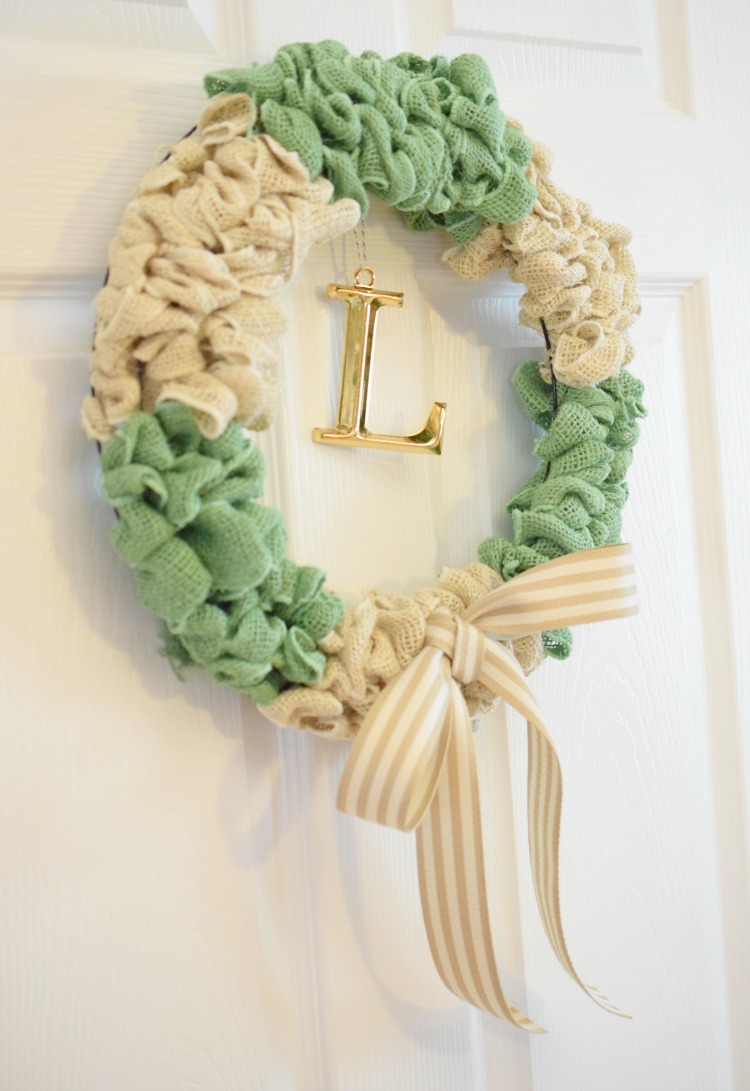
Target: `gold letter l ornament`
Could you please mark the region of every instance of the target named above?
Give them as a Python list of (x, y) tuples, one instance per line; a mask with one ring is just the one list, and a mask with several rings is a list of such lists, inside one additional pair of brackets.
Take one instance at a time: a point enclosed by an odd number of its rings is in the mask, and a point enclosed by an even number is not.
[[(344, 359), (336, 429), (314, 428), (313, 438), (316, 442), (349, 446), (372, 447), (395, 451), (432, 452), (440, 455), (446, 410), (444, 403), (434, 403), (427, 421), (422, 430), (409, 436), (400, 436), (372, 433), (367, 429), (367, 416), (370, 372), (377, 314), (381, 306), (402, 307), (403, 293), (374, 289), (374, 274), (370, 268), (359, 268), (355, 274), (353, 286), (328, 284), (327, 291), (328, 297), (345, 301), (348, 306)], [(359, 277), (361, 273), (370, 273), (370, 284), (360, 284)]]

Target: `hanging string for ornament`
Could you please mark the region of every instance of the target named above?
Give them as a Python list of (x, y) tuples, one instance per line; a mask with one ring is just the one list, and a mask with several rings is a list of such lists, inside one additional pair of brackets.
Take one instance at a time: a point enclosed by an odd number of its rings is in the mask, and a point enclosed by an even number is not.
[(355, 225), (353, 232), (354, 237), (358, 263), (360, 268), (369, 268), (369, 264), (367, 256), (365, 229), (364, 219), (360, 219)]

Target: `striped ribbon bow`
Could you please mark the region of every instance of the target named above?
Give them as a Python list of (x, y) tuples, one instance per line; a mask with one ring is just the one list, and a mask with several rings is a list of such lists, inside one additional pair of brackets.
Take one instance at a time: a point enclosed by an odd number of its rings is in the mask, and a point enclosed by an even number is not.
[(527, 720), (529, 847), (535, 893), (544, 927), (555, 954), (568, 973), (595, 1002), (614, 1014), (623, 1015), (593, 987), (583, 984), (572, 963), (562, 928), (559, 893), (559, 841), (562, 783), (559, 761), (528, 683), (511, 651), (484, 633), (507, 639), (553, 628), (628, 616), (638, 612), (633, 563), (629, 545), (619, 544), (566, 555), (522, 573), (474, 603), (460, 618), (440, 608), (429, 616), (423, 650), (380, 694), (358, 731), (344, 770), (338, 793), (339, 810), (402, 830), (417, 829), (417, 851), (422, 909), (432, 956), (442, 980), (459, 998), (531, 1032), (543, 1030), (506, 1000), (500, 981), (490, 930), (483, 853), (475, 749), (470, 717), (460, 686), (478, 680), (520, 712)]

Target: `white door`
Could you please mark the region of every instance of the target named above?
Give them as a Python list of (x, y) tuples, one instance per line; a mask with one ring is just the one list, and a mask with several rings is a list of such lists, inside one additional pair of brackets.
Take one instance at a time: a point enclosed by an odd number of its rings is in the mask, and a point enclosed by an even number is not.
[[(750, 705), (750, 675), (740, 667), (748, 582), (746, 345), (750, 342), (742, 260), (750, 242), (745, 193), (748, 12), (739, 4), (684, 0), (495, 4), (472, 0), (398, 0), (383, 7), (241, 0), (30, 0), (1, 9), (4, 122), (0, 328), (5, 410), (1, 770), (0, 1085), (10, 1091), (243, 1091), (500, 1088), (528, 1091), (739, 1091), (750, 1086), (746, 756), (740, 731)], [(421, 923), (412, 839), (337, 815), (334, 796), (348, 746), (273, 728), (245, 701), (196, 674), (181, 685), (157, 653), (157, 631), (107, 540), (113, 514), (97, 492), (96, 454), (77, 426), (92, 325), (91, 300), (105, 269), (106, 249), (130, 193), (159, 151), (194, 125), (205, 71), (268, 59), (282, 43), (338, 37), (354, 52), (482, 53), (493, 71), (503, 109), (556, 152), (555, 179), (604, 217), (631, 226), (644, 303), (634, 334), (650, 412), (636, 456), (624, 528), (640, 563), (641, 616), (579, 633), (571, 661), (545, 664), (532, 681), (560, 750), (566, 786), (562, 847), (563, 917), (580, 970), (636, 1018), (608, 1017), (577, 991), (553, 958), (536, 915), (524, 845), (525, 738), (516, 714), (493, 713), (478, 732), (493, 921), (510, 998), (551, 1031), (533, 1038), (461, 1004), (437, 979)], [(404, 312), (383, 315), (373, 381), (373, 427), (399, 433), (419, 426), (433, 400), (448, 402), (446, 449), (440, 459), (314, 448), (309, 432), (334, 420), (343, 316), (324, 296), (325, 283), (349, 278), (357, 259), (351, 237), (317, 249), (285, 299), (293, 318), (284, 346), (285, 411), (265, 445), (272, 467), (270, 501), (283, 507), (295, 559), (327, 568), (331, 584), (354, 596), (371, 586), (409, 591), (432, 582), (442, 566), (468, 564), (482, 538), (505, 527), (504, 504), (533, 468), (532, 432), (509, 385), (514, 364), (542, 353), (536, 338), (516, 324), (518, 291), (498, 274), (476, 284), (459, 283), (440, 265), (441, 239), (407, 233), (395, 214), (375, 208), (366, 225), (368, 256), (383, 286), (406, 292)]]

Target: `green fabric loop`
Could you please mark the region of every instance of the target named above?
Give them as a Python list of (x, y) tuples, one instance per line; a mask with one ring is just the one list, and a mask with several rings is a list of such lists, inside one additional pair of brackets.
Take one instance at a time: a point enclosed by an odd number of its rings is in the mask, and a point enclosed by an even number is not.
[(532, 209), (537, 193), (523, 172), (531, 157), (531, 143), (523, 133), (506, 125), (486, 63), (477, 55), (465, 54), (453, 60), (438, 56), (425, 60), (407, 52), (388, 60), (371, 51), (353, 57), (338, 41), (292, 44), (281, 49), (270, 63), (243, 69), (225, 69), (205, 77), (207, 93), (244, 92), (252, 96), (259, 107), (257, 127), (297, 153), (312, 177), (322, 174), (333, 183), (335, 198), (352, 197), (367, 214), (370, 194), (404, 212), (407, 226), (420, 231), (444, 226), (457, 242), (468, 242), (486, 222), (520, 222)]
[[(643, 384), (627, 371), (597, 387), (569, 388), (558, 382), (559, 411), (553, 420), (551, 386), (540, 376), (538, 361), (531, 361), (518, 368), (512, 380), (532, 420), (548, 432), (535, 444), (535, 452), (545, 463), (508, 504), (513, 526), (513, 540), (493, 536), (479, 545), (479, 559), (493, 568), (506, 580), (534, 566), (564, 554), (620, 541), (622, 509), (629, 493), (623, 479), (632, 459), (632, 450), (639, 437), (638, 420), (646, 415), (642, 402)], [(565, 629), (542, 634), (547, 654), (557, 658), (567, 658), (572, 648), (572, 635)]]
[(269, 702), (287, 683), (310, 684), (321, 678), (326, 660), (316, 643), (342, 620), (344, 601), (324, 590), (324, 572), (308, 566), (298, 567), (285, 557), (286, 537), (278, 511), (255, 502), (262, 492), (264, 468), (259, 451), (234, 422), (217, 441), (202, 437), (190, 408), (178, 403), (166, 403), (152, 413), (134, 412), (101, 451), (104, 491), (120, 516), (112, 536), (120, 556), (135, 570), (139, 595), (146, 606), (162, 618), (165, 629), (165, 650), (177, 668), (200, 663), (214, 678), (251, 695), (259, 704)]

